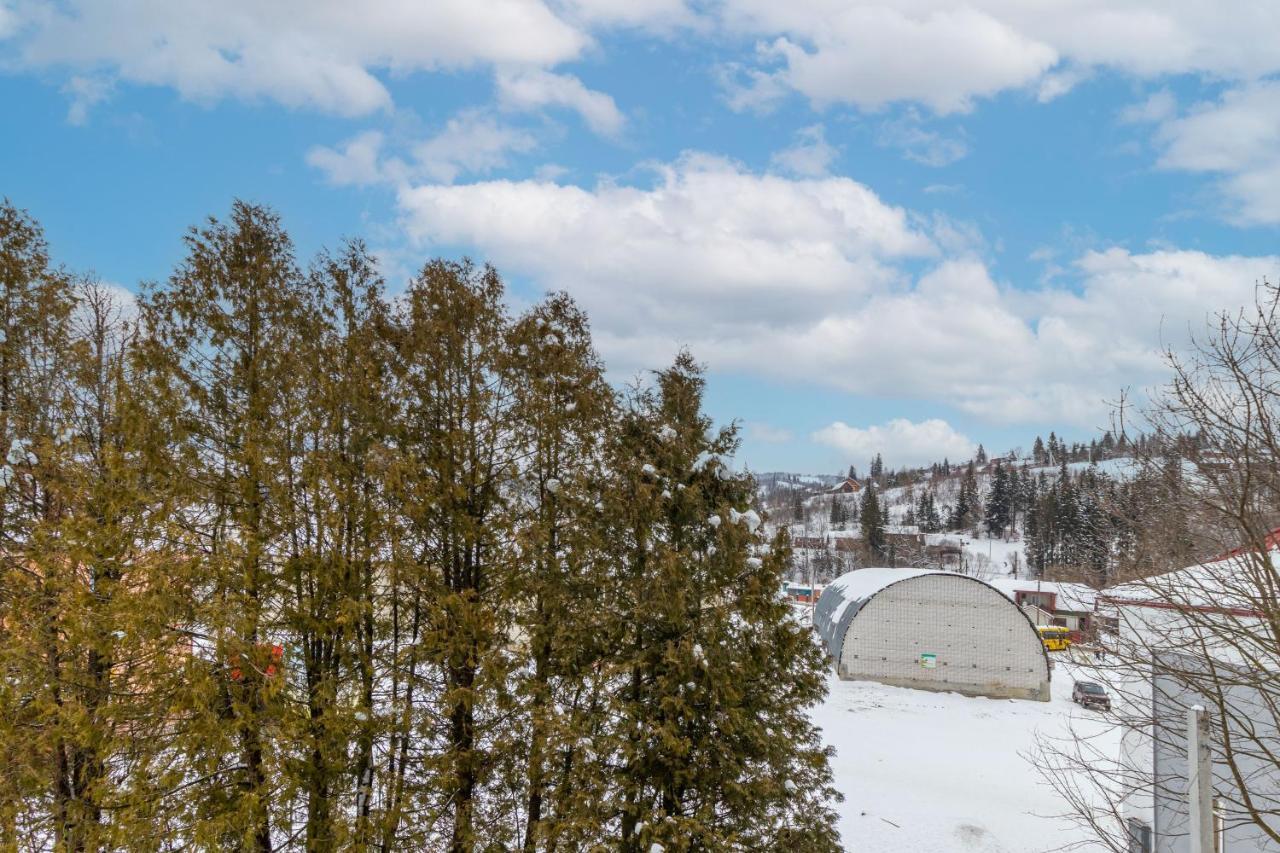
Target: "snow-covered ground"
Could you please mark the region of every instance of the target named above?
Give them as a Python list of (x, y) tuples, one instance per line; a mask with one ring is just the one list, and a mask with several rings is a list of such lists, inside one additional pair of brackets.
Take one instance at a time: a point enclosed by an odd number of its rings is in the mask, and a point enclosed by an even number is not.
[(1015, 566), (1020, 577), (1026, 575), (1025, 543), (1020, 539), (1008, 541), (1000, 537), (974, 536), (967, 533), (946, 533), (926, 534), (926, 543), (932, 546), (948, 542), (959, 544), (963, 550), (967, 571), (983, 579), (1012, 576)]
[(1119, 750), (1119, 732), (1110, 731), (1099, 715), (1071, 704), (1072, 677), (1066, 660), (1055, 655), (1051, 702), (985, 699), (891, 687), (868, 682), (844, 682), (831, 675), (829, 697), (812, 715), (837, 753), (832, 760), (837, 786), (846, 800), (837, 806), (844, 849), (870, 853), (1041, 853), (1088, 840), (1076, 827), (1058, 816), (1065, 808), (1030, 761), (1037, 732), (1063, 736), (1069, 727), (1097, 738), (1099, 747), (1111, 739)]
[[(1095, 463), (1083, 462), (1067, 463), (1068, 470), (1075, 474), (1080, 473), (1095, 465), (1098, 473), (1106, 475), (1118, 480), (1132, 480), (1140, 470), (1140, 462), (1130, 457), (1119, 457), (1113, 459), (1101, 460)], [(1055, 478), (1060, 468), (1056, 466), (1051, 465), (1030, 468), (1031, 474), (1038, 475), (1042, 473)]]

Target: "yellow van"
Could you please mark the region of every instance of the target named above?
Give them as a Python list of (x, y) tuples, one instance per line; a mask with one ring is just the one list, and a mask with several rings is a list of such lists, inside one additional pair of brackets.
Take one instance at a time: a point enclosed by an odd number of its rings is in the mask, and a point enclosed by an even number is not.
[(1072, 643), (1069, 628), (1058, 626), (1038, 626), (1037, 630), (1046, 649), (1050, 651), (1066, 650)]

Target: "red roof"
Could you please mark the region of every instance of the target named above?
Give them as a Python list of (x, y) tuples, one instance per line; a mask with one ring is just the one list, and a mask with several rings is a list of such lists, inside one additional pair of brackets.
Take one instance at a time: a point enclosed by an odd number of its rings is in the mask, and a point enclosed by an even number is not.
[[(1280, 549), (1280, 526), (1270, 531), (1264, 538), (1264, 550), (1268, 551)], [(1241, 546), (1214, 557), (1206, 562), (1217, 562), (1248, 553), (1253, 551), (1252, 547)]]

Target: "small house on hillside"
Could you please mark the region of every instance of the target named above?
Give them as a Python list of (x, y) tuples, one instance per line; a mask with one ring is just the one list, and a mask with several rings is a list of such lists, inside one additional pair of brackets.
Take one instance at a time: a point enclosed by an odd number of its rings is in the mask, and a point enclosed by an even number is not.
[(829, 494), (855, 494), (861, 491), (862, 485), (855, 478), (847, 477), (828, 491)]
[(1033, 607), (1048, 615), (1049, 621), (1037, 623), (1067, 627), (1073, 633), (1073, 641), (1078, 642), (1095, 630), (1096, 591), (1082, 584), (1050, 582), (1031, 579), (997, 578), (990, 581), (993, 585), (1025, 610)]

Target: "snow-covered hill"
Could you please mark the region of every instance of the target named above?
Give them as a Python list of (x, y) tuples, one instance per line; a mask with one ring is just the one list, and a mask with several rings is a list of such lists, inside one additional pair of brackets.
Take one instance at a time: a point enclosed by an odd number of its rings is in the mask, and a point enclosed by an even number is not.
[[(796, 545), (793, 578), (823, 580), (861, 564), (857, 546), (853, 544), (861, 535), (857, 518), (860, 494), (830, 494), (831, 487), (842, 479), (838, 476), (772, 472), (757, 476), (772, 528), (786, 527)], [(1003, 536), (988, 536), (980, 520), (961, 530), (925, 534), (922, 553), (905, 555), (911, 564), (934, 565), (928, 561), (941, 559), (942, 553), (957, 554), (954, 568), (981, 577), (1026, 576), (1028, 564), (1023, 533), (1023, 519), (1020, 514)], [(946, 474), (923, 469), (906, 484), (887, 487), (877, 492), (881, 508), (887, 519), (886, 532), (907, 535), (919, 532), (919, 519), (914, 518), (922, 494), (929, 493), (945, 526), (958, 501), (967, 465), (955, 465)], [(1133, 479), (1139, 463), (1128, 456), (1093, 462), (1073, 462), (1064, 466), (1073, 479), (1091, 468), (1098, 475), (1117, 481)], [(1030, 465), (1030, 460), (1004, 462), (1006, 470), (1016, 469), (1021, 477), (1034, 477), (1040, 489), (1055, 484), (1063, 469), (1062, 465)], [(978, 505), (984, 505), (991, 488), (996, 465), (973, 466)], [(833, 503), (840, 503), (842, 511), (833, 512)]]

